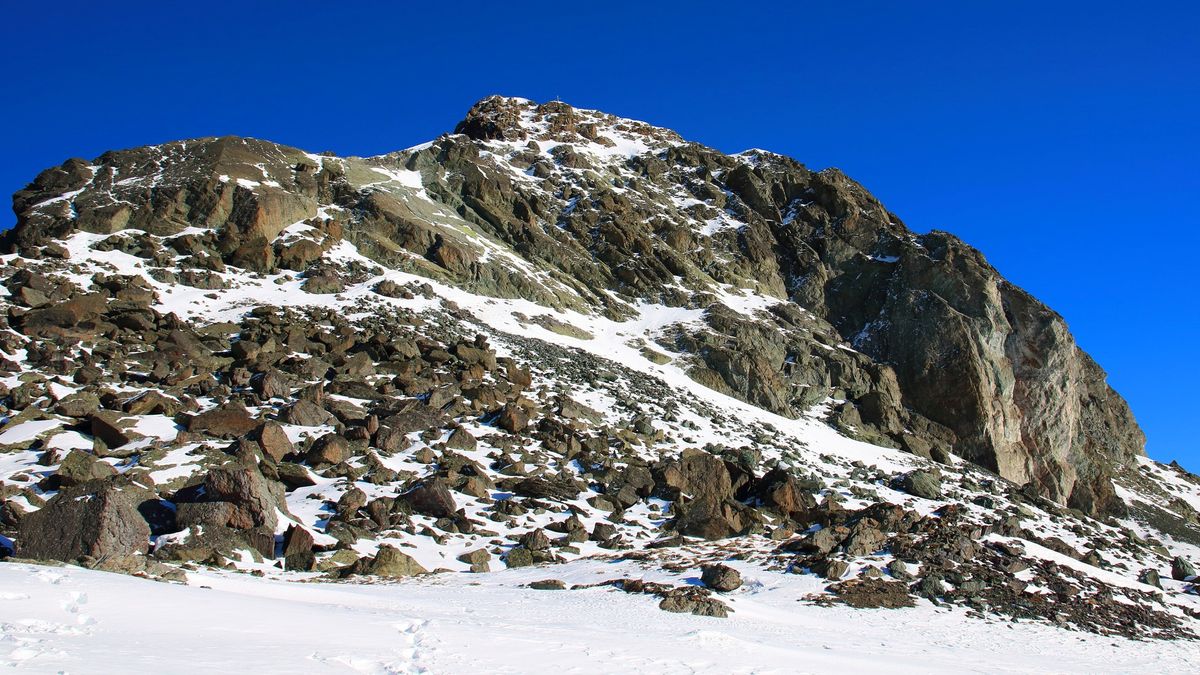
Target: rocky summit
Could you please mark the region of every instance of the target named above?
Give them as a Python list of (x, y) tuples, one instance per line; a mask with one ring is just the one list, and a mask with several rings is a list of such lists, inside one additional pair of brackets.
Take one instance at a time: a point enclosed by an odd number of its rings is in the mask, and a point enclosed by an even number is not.
[[(642, 596), (665, 610), (721, 619), (771, 577), (806, 583), (805, 604), (897, 609), (933, 602), (973, 616), (1037, 621), (1083, 631), (1141, 637), (1195, 637), (1199, 607), (1193, 562), (1200, 557), (1200, 477), (1148, 459), (1131, 411), (1054, 311), (1001, 277), (979, 252), (947, 232), (913, 233), (864, 188), (834, 168), (815, 172), (790, 158), (757, 149), (730, 156), (649, 124), (556, 103), (490, 96), (474, 105), (450, 133), (413, 148), (368, 158), (332, 156), (245, 138), (205, 138), (112, 152), (48, 169), (12, 197), (18, 224), (4, 235), (0, 270), (6, 327), (0, 334), (0, 557), (60, 561), (172, 581), (203, 565), (296, 579), (364, 581), (537, 567), (529, 588), (564, 593), (600, 588)], [(621, 574), (570, 585), (555, 576), (558, 568), (620, 561)]]

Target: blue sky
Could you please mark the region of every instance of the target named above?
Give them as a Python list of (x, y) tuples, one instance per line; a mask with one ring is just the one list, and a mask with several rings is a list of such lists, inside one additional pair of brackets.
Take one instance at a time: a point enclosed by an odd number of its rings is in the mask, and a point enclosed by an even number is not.
[[(299, 2), (114, 3), (72, 2), (8, 4), (0, 22), (0, 61), (5, 87), (0, 191), (15, 192), (41, 170), (72, 156), (91, 158), (108, 149), (207, 135), (245, 134), (318, 151), (365, 155), (407, 147), (449, 131), (473, 101), (492, 93), (561, 100), (674, 128), (688, 138), (731, 152), (757, 146), (790, 155), (816, 169), (836, 165), (864, 184), (914, 230), (947, 229), (979, 248), (999, 270), (1064, 315), (1082, 346), (1104, 367), (1148, 434), (1150, 456), (1200, 470), (1196, 387), (1200, 380), (1200, 285), (1193, 270), (1200, 258), (1200, 9), (1192, 2), (1017, 2), (661, 3), (403, 3)], [(15, 217), (5, 209), (0, 226), (11, 227)]]

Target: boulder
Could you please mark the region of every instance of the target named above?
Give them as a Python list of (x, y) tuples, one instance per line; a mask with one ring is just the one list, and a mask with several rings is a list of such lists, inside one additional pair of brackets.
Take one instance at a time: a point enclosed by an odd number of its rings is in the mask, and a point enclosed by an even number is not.
[(113, 466), (100, 460), (92, 454), (76, 449), (69, 452), (62, 460), (56, 473), (60, 487), (69, 487), (95, 480), (99, 480), (116, 475), (117, 472)]
[(282, 426), (277, 422), (269, 420), (259, 424), (250, 435), (251, 440), (255, 441), (264, 454), (277, 462), (281, 461), (284, 457), (294, 452), (294, 447)]
[(720, 592), (730, 592), (742, 586), (742, 578), (738, 571), (721, 563), (703, 566), (701, 580), (707, 587)]
[(256, 429), (259, 423), (244, 406), (238, 403), (231, 402), (190, 417), (186, 422), (186, 427), (189, 432), (196, 433), (202, 433), (220, 438), (235, 438), (247, 435)]
[(453, 496), (444, 480), (438, 476), (420, 482), (402, 496), (403, 500), (409, 504), (413, 511), (435, 518), (452, 518), (458, 509)]
[(278, 522), (278, 513), (288, 514), (283, 487), (280, 483), (267, 479), (257, 467), (234, 464), (211, 469), (207, 474), (204, 484), (207, 500), (231, 502), (234, 510), (227, 525), (236, 529), (246, 529), (259, 526), (274, 530)]
[(421, 566), (411, 557), (392, 546), (385, 544), (380, 546), (376, 554), (364, 568), (364, 573), (382, 577), (405, 577), (426, 574), (427, 570)]
[(1172, 578), (1179, 581), (1185, 581), (1196, 577), (1196, 572), (1195, 568), (1191, 562), (1182, 556), (1177, 556), (1172, 560), (1171, 567)]
[(86, 556), (97, 559), (143, 554), (148, 552), (151, 528), (138, 510), (142, 503), (156, 498), (153, 493), (139, 486), (108, 480), (87, 483), (63, 489), (40, 509), (24, 516), (19, 523), (16, 554), (24, 558), (74, 561)]
[(900, 477), (897, 481), (897, 488), (909, 494), (926, 499), (937, 500), (942, 498), (942, 488), (940, 475), (934, 471), (926, 470), (915, 470)]

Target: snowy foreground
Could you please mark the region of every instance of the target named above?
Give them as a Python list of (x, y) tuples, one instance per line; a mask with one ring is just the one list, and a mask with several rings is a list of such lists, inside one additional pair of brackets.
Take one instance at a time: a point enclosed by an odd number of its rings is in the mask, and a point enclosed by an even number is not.
[[(736, 612), (727, 620), (660, 612), (654, 598), (602, 588), (571, 591), (536, 591), (519, 585), (545, 577), (548, 570), (521, 570), (482, 575), (444, 574), (392, 585), (297, 583), (229, 573), (192, 573), (186, 586), (68, 567), (0, 564), (0, 664), (25, 672), (113, 673), (122, 672), (188, 673), (192, 672), (529, 673), (645, 672), (649, 673), (944, 672), (1190, 672), (1200, 654), (1195, 642), (1140, 642), (1061, 630), (1042, 624), (984, 621), (937, 609), (925, 601), (913, 610), (861, 610), (819, 607), (796, 601), (812, 590), (802, 577), (768, 574), (746, 566), (750, 582), (729, 600)], [(566, 583), (590, 583), (627, 572), (626, 564), (579, 561), (553, 570)]]

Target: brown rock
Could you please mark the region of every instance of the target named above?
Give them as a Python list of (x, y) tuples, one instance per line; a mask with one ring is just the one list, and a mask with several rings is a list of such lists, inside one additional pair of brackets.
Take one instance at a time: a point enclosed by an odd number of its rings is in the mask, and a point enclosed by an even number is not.
[(260, 424), (251, 434), (250, 438), (256, 442), (264, 454), (277, 462), (281, 461), (286, 456), (294, 452), (294, 446), (281, 425), (277, 422), (268, 420)]
[(701, 580), (706, 586), (720, 592), (728, 592), (738, 589), (742, 584), (742, 578), (738, 571), (728, 566), (720, 564), (704, 565)]
[(337, 434), (326, 434), (318, 439), (305, 455), (306, 461), (313, 465), (328, 464), (338, 464), (348, 459), (351, 455), (350, 444), (345, 438)]
[(231, 502), (234, 506), (234, 512), (228, 524), (231, 528), (244, 529), (260, 526), (273, 530), (278, 522), (277, 512), (288, 513), (284, 500), (282, 485), (263, 476), (257, 467), (250, 466), (228, 465), (210, 470), (205, 480), (205, 496), (210, 500)]
[(246, 408), (238, 403), (232, 402), (188, 418), (186, 425), (188, 431), (194, 433), (203, 433), (221, 438), (237, 438), (251, 433), (258, 425), (258, 421), (254, 419)]
[(435, 477), (421, 482), (402, 496), (414, 511), (435, 518), (450, 518), (458, 510), (452, 494), (444, 480), (439, 477)]
[(513, 433), (519, 433), (525, 429), (529, 423), (529, 414), (522, 406), (511, 403), (507, 403), (502, 409), (496, 423), (500, 428)]

